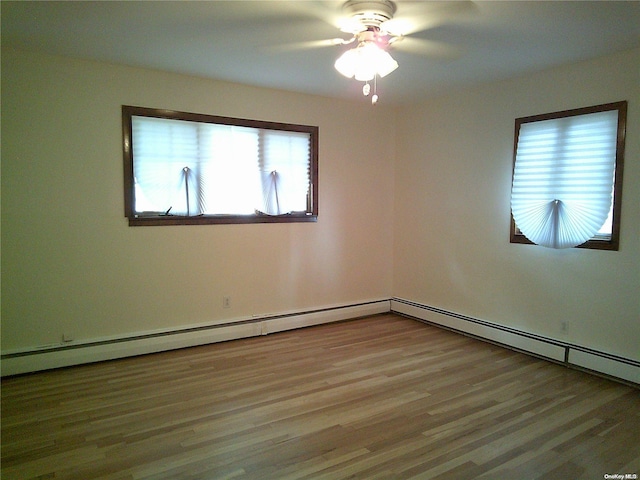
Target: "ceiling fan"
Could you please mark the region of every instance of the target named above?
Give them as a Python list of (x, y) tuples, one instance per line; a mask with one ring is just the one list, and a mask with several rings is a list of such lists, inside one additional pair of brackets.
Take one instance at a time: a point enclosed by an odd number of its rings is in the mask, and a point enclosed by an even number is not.
[[(439, 24), (453, 13), (457, 13), (472, 5), (472, 1), (440, 2), (407, 2), (387, 0), (346, 0), (342, 5), (342, 15), (337, 18), (330, 16), (329, 22), (352, 37), (346, 39), (341, 37), (318, 42), (306, 42), (304, 46), (354, 45), (337, 59), (334, 65), (337, 71), (349, 78), (364, 82), (363, 93), (366, 97), (372, 92), (371, 100), (374, 105), (378, 102), (377, 79), (384, 77), (398, 68), (398, 62), (390, 55), (389, 50), (402, 50), (411, 53), (441, 58), (455, 58), (460, 54), (459, 50), (453, 46), (418, 38), (408, 36)], [(308, 2), (301, 3), (308, 6)]]
[(363, 89), (363, 95), (368, 96), (371, 90), (369, 81), (374, 81), (374, 91), (372, 97), (372, 104), (376, 104), (378, 100), (377, 89), (377, 77), (383, 77), (394, 71), (399, 65), (387, 51), (390, 45), (403, 37), (387, 27), (389, 21), (391, 22), (397, 9), (396, 4), (390, 0), (347, 0), (343, 6), (343, 10), (348, 16), (340, 26), (341, 31), (352, 34), (352, 38), (341, 42), (342, 44), (357, 43), (356, 47), (345, 52), (336, 60), (334, 67), (344, 76), (365, 82)]

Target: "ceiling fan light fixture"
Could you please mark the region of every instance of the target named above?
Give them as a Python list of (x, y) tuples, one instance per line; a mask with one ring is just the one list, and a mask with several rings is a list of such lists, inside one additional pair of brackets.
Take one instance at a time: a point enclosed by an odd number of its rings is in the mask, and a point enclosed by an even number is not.
[(334, 66), (338, 72), (348, 78), (354, 77), (359, 81), (371, 81), (376, 75), (384, 77), (398, 68), (398, 64), (389, 53), (379, 47), (373, 42), (362, 42), (360, 45), (343, 53), (336, 61)]
[(396, 60), (387, 52), (383, 50), (376, 47), (377, 52), (375, 61), (377, 65), (377, 73), (380, 77), (384, 77), (398, 68), (398, 64)]

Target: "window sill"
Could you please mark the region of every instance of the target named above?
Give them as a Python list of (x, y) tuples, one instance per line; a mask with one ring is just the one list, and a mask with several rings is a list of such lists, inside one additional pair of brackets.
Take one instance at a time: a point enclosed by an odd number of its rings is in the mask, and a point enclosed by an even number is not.
[(248, 215), (209, 215), (191, 216), (167, 215), (133, 216), (129, 217), (129, 226), (165, 226), (188, 225), (239, 224), (274, 223), (300, 223), (317, 222), (317, 214), (296, 214), (274, 215), (260, 215), (250, 214)]
[[(619, 247), (617, 243), (611, 239), (607, 239), (594, 237), (594, 238), (582, 244), (573, 248), (578, 248), (599, 250), (618, 251)], [(524, 236), (523, 234), (511, 234), (510, 243), (517, 244), (536, 245)]]

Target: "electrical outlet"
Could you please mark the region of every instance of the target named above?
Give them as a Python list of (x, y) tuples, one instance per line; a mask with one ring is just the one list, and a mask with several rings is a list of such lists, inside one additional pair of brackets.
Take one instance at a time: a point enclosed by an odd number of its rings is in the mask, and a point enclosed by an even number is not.
[(223, 308), (231, 308), (231, 297), (229, 296), (224, 296), (223, 299)]
[(561, 326), (561, 331), (563, 334), (567, 334), (569, 329), (569, 322), (567, 321), (561, 321), (560, 328)]

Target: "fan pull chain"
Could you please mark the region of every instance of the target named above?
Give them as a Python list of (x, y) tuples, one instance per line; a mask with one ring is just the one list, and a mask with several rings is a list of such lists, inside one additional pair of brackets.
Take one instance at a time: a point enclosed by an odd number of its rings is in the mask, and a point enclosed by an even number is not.
[[(377, 75), (375, 75), (373, 79), (374, 83), (373, 89), (373, 93), (374, 93), (371, 99), (372, 105), (373, 105), (377, 104), (378, 98), (379, 98), (377, 94)], [(371, 86), (367, 80), (363, 86), (363, 95), (368, 97), (371, 91)]]
[(377, 75), (375, 75), (374, 78), (374, 93), (371, 100), (372, 101), (372, 105), (376, 105), (378, 100), (377, 89)]

